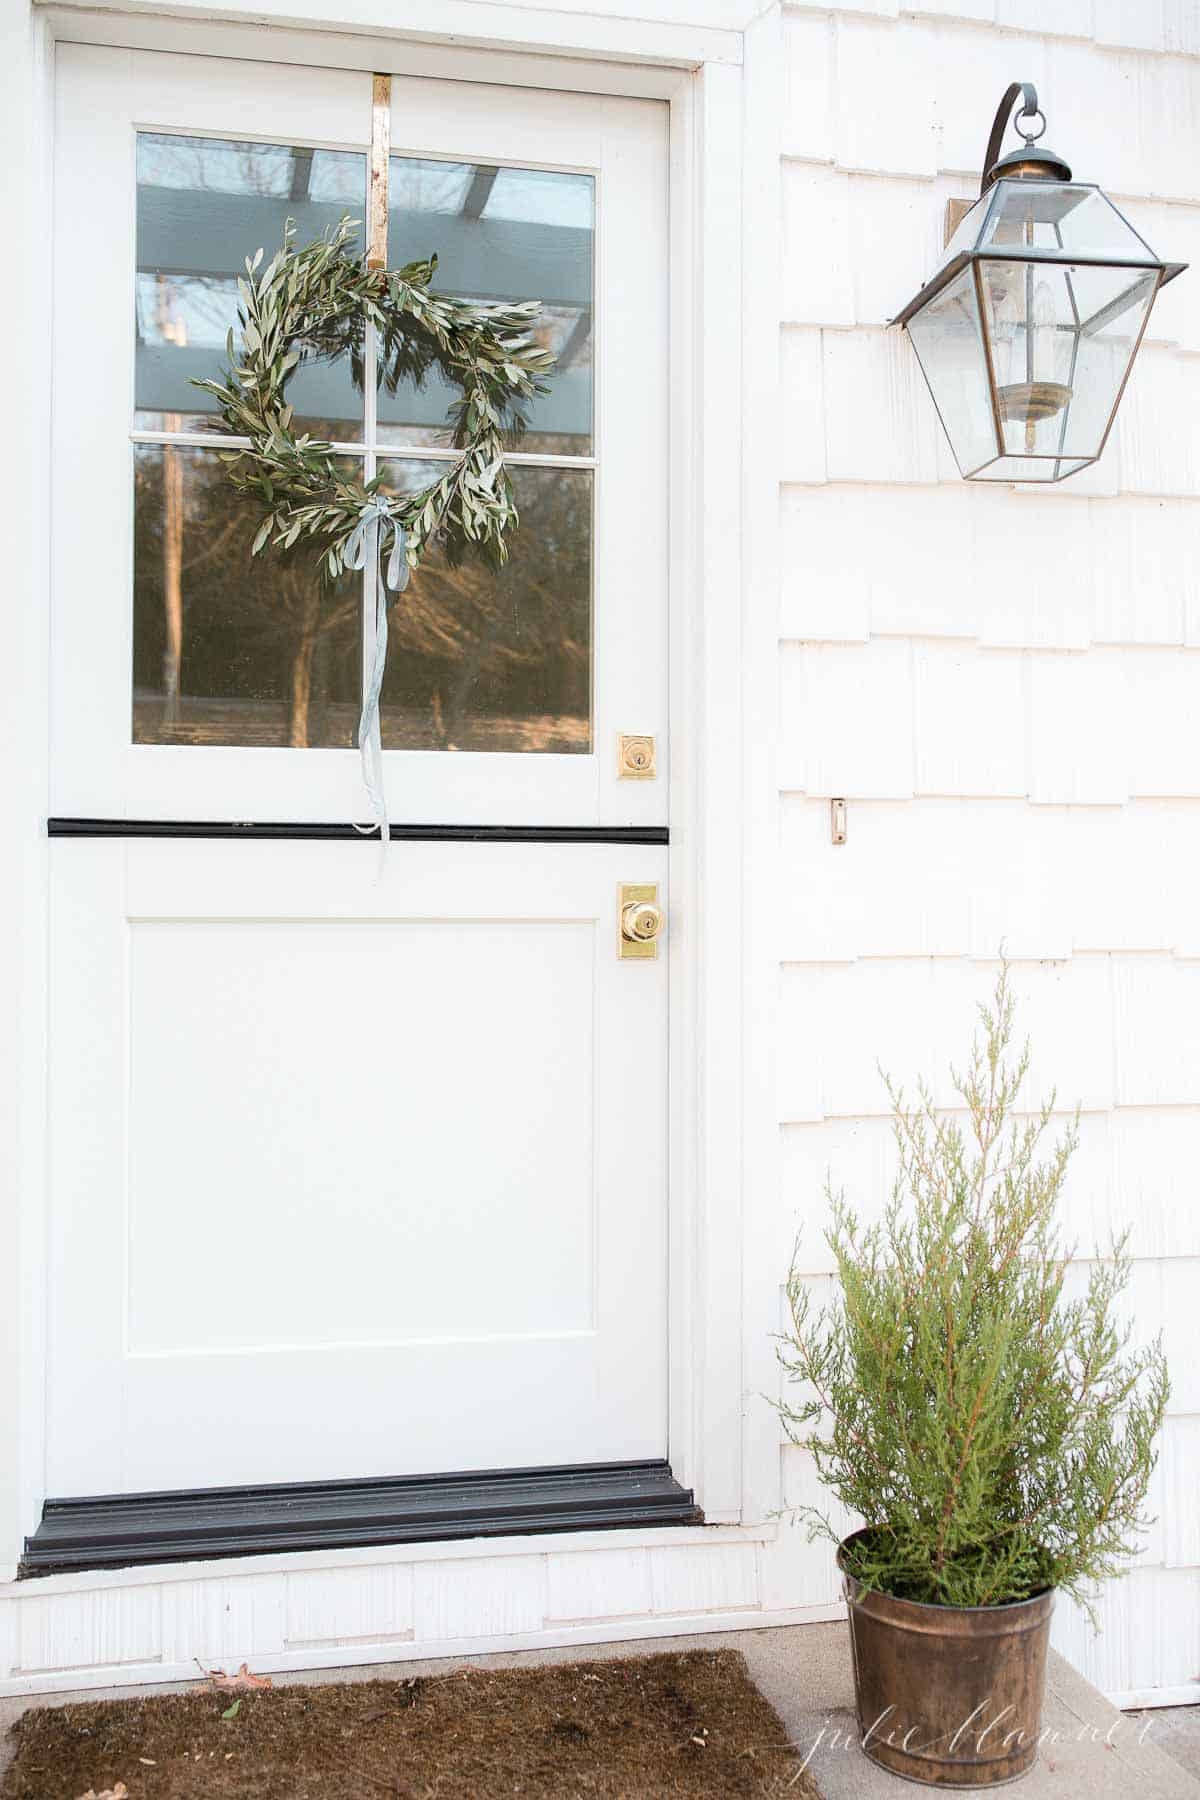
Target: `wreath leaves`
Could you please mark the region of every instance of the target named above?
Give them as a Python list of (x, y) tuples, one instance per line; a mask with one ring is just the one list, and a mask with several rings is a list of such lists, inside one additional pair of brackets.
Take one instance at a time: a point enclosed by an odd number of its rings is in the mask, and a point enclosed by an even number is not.
[(537, 300), (509, 305), (478, 303), (431, 292), (437, 256), (393, 270), (370, 270), (348, 250), (360, 222), (346, 215), (320, 239), (296, 250), (294, 221), (287, 220), (282, 247), (264, 268), (261, 247), (238, 279), (240, 344), (228, 333), (226, 380), (196, 379), (194, 384), (214, 395), (229, 432), (250, 439), (250, 447), (221, 452), (235, 488), (260, 500), (266, 510), (253, 542), (252, 555), (270, 544), (289, 550), (302, 538), (320, 540), (322, 566), (332, 579), (346, 567), (346, 547), (364, 511), (385, 483), (382, 475), (365, 482), (352, 478), (327, 441), (292, 432), (293, 408), (286, 400), (286, 386), (308, 349), (329, 353), (349, 349), (361, 376), (363, 325), (376, 328), (383, 381), (392, 393), (402, 379), (422, 380), (435, 367), (461, 391), (448, 413), (449, 443), (461, 453), (437, 480), (411, 495), (391, 499), (391, 514), (405, 530), (407, 563), (415, 569), (432, 541), (441, 542), (452, 564), (470, 550), (497, 566), (507, 560), (507, 538), (520, 522), (504, 460), (505, 440), (524, 429), (524, 407), (545, 385), (555, 358), (530, 335), (541, 308)]

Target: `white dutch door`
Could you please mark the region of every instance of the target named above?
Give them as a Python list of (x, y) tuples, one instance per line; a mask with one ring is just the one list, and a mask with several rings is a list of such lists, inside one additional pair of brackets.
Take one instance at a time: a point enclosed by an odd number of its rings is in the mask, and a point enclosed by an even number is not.
[[(59, 1497), (653, 1458), (666, 1456), (666, 957), (618, 957), (620, 884), (666, 889), (666, 115), (659, 104), (404, 78), (392, 82), (389, 264), (438, 254), (441, 287), (472, 299), (537, 299), (556, 370), (510, 463), (522, 522), (504, 571), (431, 555), (395, 607), (381, 715), (388, 811), (399, 834), (386, 853), (345, 829), (369, 816), (355, 743), (363, 665), (364, 578), (322, 583), (311, 549), (248, 560), (258, 515), (230, 486), (216, 446), (217, 415), (192, 378), (220, 375), (244, 257), (277, 247), (289, 216), (302, 244), (365, 206), (372, 114), (371, 75), (70, 46), (60, 49), (55, 224), (51, 1110), (52, 1207), (48, 1336), (47, 1492)], [(438, 378), (377, 385), (370, 346), (308, 357), (290, 385), (297, 421), (400, 492), (426, 484), (442, 455), (449, 389)], [(621, 777), (618, 734), (655, 739), (656, 778)]]

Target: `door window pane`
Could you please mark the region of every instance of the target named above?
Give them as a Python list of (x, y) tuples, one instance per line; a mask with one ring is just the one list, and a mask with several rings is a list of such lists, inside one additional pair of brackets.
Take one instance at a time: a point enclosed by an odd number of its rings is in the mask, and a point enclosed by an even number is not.
[(350, 748), (355, 742), (359, 708), (361, 580), (356, 575), (331, 584), (319, 574), (313, 544), (302, 544), (283, 554), (267, 549), (251, 560), (250, 551), (262, 508), (236, 494), (217, 452), (162, 445), (134, 447), (134, 629), (133, 742), (137, 743)]
[[(135, 317), (136, 427), (143, 430), (220, 429), (213, 399), (190, 384), (192, 378), (223, 378), (228, 330), (237, 331), (237, 277), (244, 273), (244, 259), (261, 247), (267, 261), (281, 245), (286, 219), (293, 218), (300, 246), (319, 236), (347, 213), (361, 219), (365, 202), (366, 158), (359, 153), (140, 132), (137, 141), (137, 265)], [(296, 410), (298, 428), (345, 442), (362, 439), (362, 385), (353, 380), (350, 355), (313, 343), (289, 383), (288, 398)]]
[[(495, 572), (472, 558), (451, 569), (441, 551), (430, 554), (392, 607), (387, 671), (382, 693), (381, 729), (385, 749), (587, 753), (591, 747), (591, 610), (592, 472), (518, 466), (510, 470), (521, 519), (506, 566)], [(437, 465), (406, 460), (381, 466), (391, 491), (410, 492), (436, 477)]]
[[(435, 289), (462, 297), (500, 302), (537, 299), (543, 307), (534, 335), (557, 356), (556, 366), (548, 379), (549, 391), (528, 408), (528, 429), (517, 448), (553, 455), (586, 455), (592, 452), (592, 363), (594, 178), (586, 175), (393, 157), (389, 167), (389, 262), (394, 268), (438, 254)], [(392, 395), (382, 390), (378, 401), (380, 442), (414, 447), (442, 443), (447, 411), (457, 391), (432, 368), (420, 384), (405, 380)]]

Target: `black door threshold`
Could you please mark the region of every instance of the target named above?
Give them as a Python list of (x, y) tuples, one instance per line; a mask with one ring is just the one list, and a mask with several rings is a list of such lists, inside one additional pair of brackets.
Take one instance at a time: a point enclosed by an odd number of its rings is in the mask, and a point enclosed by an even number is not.
[(703, 1524), (692, 1493), (676, 1482), (666, 1460), (656, 1460), (384, 1479), (214, 1489), (46, 1500), (40, 1526), (26, 1541), (20, 1576), (263, 1554), (506, 1535)]

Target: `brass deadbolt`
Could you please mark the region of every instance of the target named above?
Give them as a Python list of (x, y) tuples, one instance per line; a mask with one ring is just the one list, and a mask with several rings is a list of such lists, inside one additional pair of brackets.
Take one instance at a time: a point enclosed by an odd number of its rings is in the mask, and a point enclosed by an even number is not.
[(621, 884), (618, 897), (618, 956), (623, 959), (654, 958), (657, 954), (657, 944), (665, 923), (664, 913), (658, 902), (658, 888), (652, 884)]
[(618, 777), (625, 780), (645, 780), (654, 779), (656, 775), (656, 753), (654, 736), (646, 734), (621, 734), (618, 739)]

